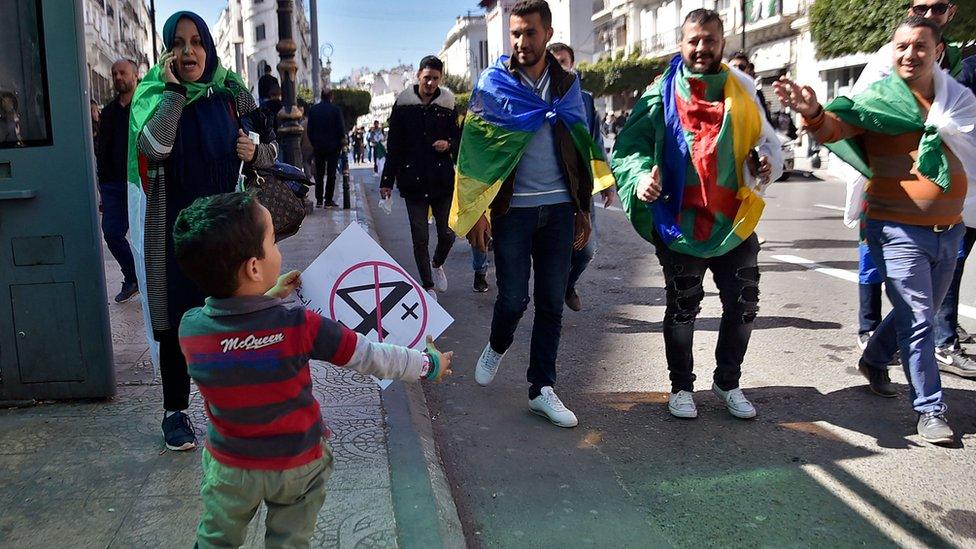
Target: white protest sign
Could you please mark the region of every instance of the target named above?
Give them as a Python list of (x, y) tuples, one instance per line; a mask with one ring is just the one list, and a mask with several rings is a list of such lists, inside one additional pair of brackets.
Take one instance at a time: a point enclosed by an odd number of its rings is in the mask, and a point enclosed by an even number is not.
[[(452, 324), (453, 318), (378, 244), (356, 223), (351, 223), (301, 274), (302, 285), (295, 293), (307, 308), (336, 321), (374, 341), (395, 344), (421, 350), (425, 348), (427, 334), (436, 338)], [(390, 384), (390, 380), (376, 380), (384, 390)]]

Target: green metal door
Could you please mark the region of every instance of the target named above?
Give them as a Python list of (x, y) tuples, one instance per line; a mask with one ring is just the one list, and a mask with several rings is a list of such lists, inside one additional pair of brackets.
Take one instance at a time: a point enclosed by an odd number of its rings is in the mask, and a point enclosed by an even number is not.
[(100, 233), (96, 210), (92, 136), (84, 54), (81, 0), (0, 0), (3, 7), (0, 25), (0, 119), (0, 399), (53, 399), (108, 396), (114, 393), (114, 376)]

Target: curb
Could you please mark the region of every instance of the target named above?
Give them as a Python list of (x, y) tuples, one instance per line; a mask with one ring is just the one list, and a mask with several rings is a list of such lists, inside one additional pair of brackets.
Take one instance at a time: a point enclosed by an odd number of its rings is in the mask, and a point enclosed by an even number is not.
[[(442, 547), (450, 549), (467, 547), (454, 499), (434, 437), (430, 414), (422, 386), (418, 383), (395, 382), (381, 393), (386, 415), (392, 498), (397, 529), (397, 539), (399, 547)], [(355, 186), (355, 208), (357, 220), (374, 240), (379, 241), (368, 202), (365, 197), (365, 184), (357, 177), (350, 182)]]

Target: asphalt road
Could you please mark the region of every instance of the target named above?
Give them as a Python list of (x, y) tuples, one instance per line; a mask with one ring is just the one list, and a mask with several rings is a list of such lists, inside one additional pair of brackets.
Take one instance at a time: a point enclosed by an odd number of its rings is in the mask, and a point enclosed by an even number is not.
[[(742, 386), (760, 413), (755, 421), (734, 420), (709, 390), (721, 304), (709, 279), (696, 339), (698, 420), (677, 420), (666, 412), (668, 385), (661, 330), (664, 300), (663, 277), (651, 247), (637, 236), (620, 211), (598, 210), (599, 252), (578, 286), (585, 305), (580, 313), (565, 310), (557, 392), (581, 420), (576, 429), (561, 429), (528, 412), (525, 376), (532, 316), (531, 304), (493, 385), (483, 389), (474, 382), (473, 367), (486, 341), (494, 297), (494, 271), (489, 294), (471, 292), (470, 246), (459, 239), (446, 265), (451, 287), (440, 300), (457, 321), (438, 341), (439, 348), (455, 350), (454, 378), (442, 385), (426, 387), (438, 442), (471, 547), (907, 546), (976, 546), (976, 383), (943, 375), (950, 421), (962, 439), (954, 448), (931, 447), (916, 437), (903, 374), (894, 369), (891, 375), (903, 393), (895, 400), (871, 396), (856, 369), (856, 232), (842, 226), (839, 210), (845, 195), (841, 183), (796, 178), (772, 186), (759, 232), (766, 240), (761, 255), (761, 310), (743, 371)], [(355, 174), (367, 181), (373, 215), (383, 246), (415, 275), (403, 201), (387, 216), (376, 206), (376, 180), (365, 170)], [(967, 276), (962, 302), (974, 305), (974, 277)], [(976, 309), (965, 310), (964, 326), (976, 329)]]

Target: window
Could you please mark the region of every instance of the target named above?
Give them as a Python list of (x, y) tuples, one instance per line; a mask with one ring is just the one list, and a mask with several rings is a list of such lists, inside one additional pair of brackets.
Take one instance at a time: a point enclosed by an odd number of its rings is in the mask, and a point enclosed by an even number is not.
[(264, 23), (256, 27), (255, 31), (256, 41), (260, 41), (265, 40), (266, 36), (266, 29)]
[(38, 0), (13, 0), (14, 8), (5, 8), (5, 16), (0, 19), (0, 48), (8, 54), (0, 57), (0, 148), (46, 146), (51, 145), (51, 128), (48, 89), (46, 77), (45, 55), (40, 6)]
[(106, 7), (106, 12), (108, 17), (113, 19), (115, 14), (113, 6), (109, 3)]
[(857, 65), (859, 66), (846, 67), (824, 71), (822, 75), (823, 80), (827, 83), (827, 94), (826, 101), (829, 101), (840, 95), (848, 93), (864, 69), (864, 65)]
[(489, 63), (488, 48), (488, 41), (479, 41), (479, 64), (478, 69), (483, 70), (487, 68)]

